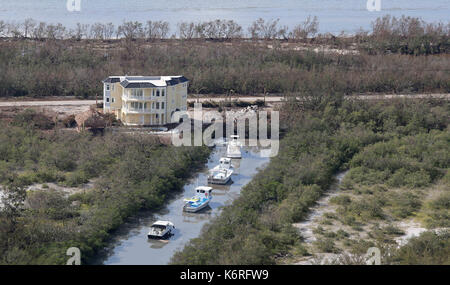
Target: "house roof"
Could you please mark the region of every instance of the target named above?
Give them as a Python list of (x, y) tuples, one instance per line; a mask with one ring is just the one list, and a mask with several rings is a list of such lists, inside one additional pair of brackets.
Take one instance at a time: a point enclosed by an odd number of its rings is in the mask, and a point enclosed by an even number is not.
[(116, 83), (121, 81), (120, 77), (116, 77), (110, 76), (112, 77), (109, 77), (103, 80), (102, 82), (105, 83)]
[(120, 82), (121, 86), (125, 88), (144, 88), (161, 87), (172, 86), (190, 81), (186, 77), (182, 76), (111, 76), (102, 81), (104, 83), (115, 83)]

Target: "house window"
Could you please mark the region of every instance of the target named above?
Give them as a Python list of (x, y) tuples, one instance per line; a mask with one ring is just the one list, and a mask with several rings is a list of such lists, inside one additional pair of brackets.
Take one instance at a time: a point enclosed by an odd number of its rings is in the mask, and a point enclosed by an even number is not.
[(156, 119), (159, 119), (159, 114), (156, 114)]
[(106, 91), (109, 91), (110, 89), (110, 85), (108, 84), (106, 84)]
[(156, 105), (156, 109), (159, 109), (159, 102), (157, 102)]
[(111, 100), (113, 104), (115, 102), (115, 98), (113, 98)]
[(111, 90), (114, 91), (115, 87), (115, 84), (112, 84), (111, 86)]
[(164, 102), (161, 102), (161, 109), (164, 109)]
[(142, 109), (143, 106), (142, 103), (136, 102), (131, 102), (131, 108), (137, 110)]
[(133, 97), (143, 97), (143, 89), (132, 89), (132, 92), (131, 93)]
[(157, 90), (156, 92), (156, 96), (159, 97), (160, 95), (160, 90)]
[(162, 95), (160, 96), (164, 97), (165, 95), (165, 90), (164, 89), (160, 92), (162, 92)]
[(155, 109), (155, 104), (156, 103), (152, 102), (152, 109)]
[(107, 103), (109, 103), (109, 97), (107, 97), (106, 100)]

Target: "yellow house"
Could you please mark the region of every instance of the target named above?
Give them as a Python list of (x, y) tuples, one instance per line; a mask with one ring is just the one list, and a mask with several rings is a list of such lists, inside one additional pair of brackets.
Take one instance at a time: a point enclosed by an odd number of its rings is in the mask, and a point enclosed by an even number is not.
[(114, 113), (117, 119), (120, 119), (124, 125), (134, 126), (155, 125), (162, 125), (171, 123), (172, 114), (176, 111), (187, 111), (187, 97), (188, 79), (183, 76), (111, 76), (102, 81), (104, 85), (103, 100), (104, 113)]

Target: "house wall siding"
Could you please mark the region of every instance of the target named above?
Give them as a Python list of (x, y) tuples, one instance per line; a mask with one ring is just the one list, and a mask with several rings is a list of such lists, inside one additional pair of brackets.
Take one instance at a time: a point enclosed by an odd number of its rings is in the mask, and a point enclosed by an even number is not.
[[(119, 81), (115, 83), (109, 83), (110, 89), (107, 93), (105, 83), (104, 85), (104, 98), (108, 93), (110, 100), (108, 107), (103, 111), (114, 113), (117, 119), (119, 119), (126, 125), (163, 125), (171, 122), (172, 113), (177, 110), (187, 110), (187, 82), (178, 84), (173, 86), (148, 88), (143, 88), (143, 94), (144, 98), (140, 99), (122, 97), (125, 95), (131, 94), (131, 88), (123, 88)], [(141, 113), (132, 113), (122, 108), (126, 105), (130, 110), (131, 102), (137, 102), (142, 103), (143, 107), (146, 102), (147, 108)], [(165, 95), (164, 97), (160, 91), (160, 96), (156, 96), (156, 89), (164, 90)], [(156, 109), (156, 103), (159, 103), (159, 109)], [(162, 110), (162, 103), (164, 103), (164, 107)], [(114, 98), (114, 102), (112, 102), (112, 98)], [(153, 104), (155, 108), (151, 108)]]

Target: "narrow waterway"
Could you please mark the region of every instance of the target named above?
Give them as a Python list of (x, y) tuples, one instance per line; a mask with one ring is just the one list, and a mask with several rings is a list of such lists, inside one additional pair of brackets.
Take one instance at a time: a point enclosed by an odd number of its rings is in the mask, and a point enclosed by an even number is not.
[[(181, 192), (169, 203), (165, 209), (158, 213), (141, 213), (119, 228), (112, 241), (110, 246), (104, 250), (95, 262), (96, 264), (117, 265), (154, 265), (167, 264), (175, 252), (182, 249), (189, 240), (199, 236), (203, 225), (219, 214), (224, 206), (229, 205), (234, 199), (238, 197), (243, 186), (247, 184), (257, 172), (267, 164), (269, 158), (261, 157), (257, 147), (244, 147), (242, 152), (243, 158), (238, 160), (233, 159), (233, 164), (235, 168), (235, 173), (232, 177), (233, 183), (228, 185), (214, 185), (213, 198), (208, 207), (198, 213), (186, 213), (182, 210), (184, 203), (182, 199), (192, 197), (197, 186), (207, 185), (207, 177), (208, 169), (212, 168), (219, 163), (219, 159), (226, 155), (226, 147), (218, 145), (212, 153), (205, 168), (189, 181)], [(173, 236), (166, 240), (147, 240), (148, 229), (155, 220), (168, 220), (174, 223), (176, 228)]]

